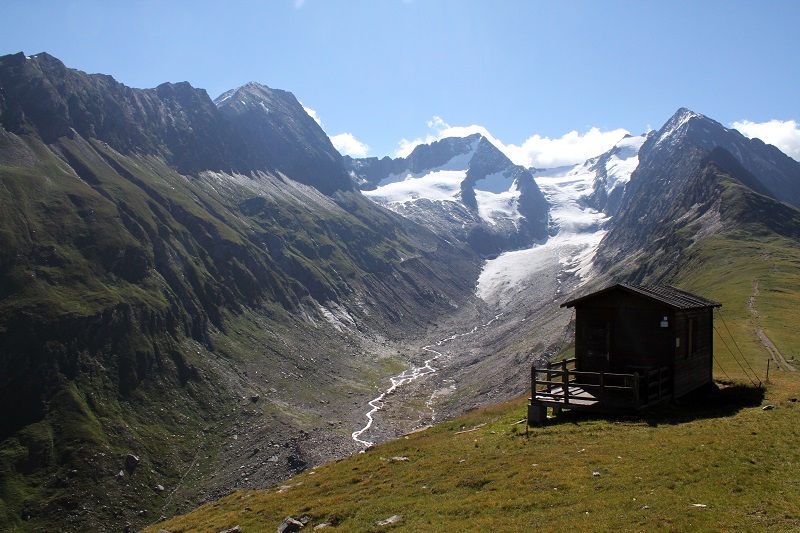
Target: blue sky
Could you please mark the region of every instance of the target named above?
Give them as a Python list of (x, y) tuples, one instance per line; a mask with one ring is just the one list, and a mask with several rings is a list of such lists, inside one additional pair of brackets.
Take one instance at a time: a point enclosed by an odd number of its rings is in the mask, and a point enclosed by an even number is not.
[(109, 74), (126, 85), (142, 88), (183, 80), (208, 91), (210, 97), (252, 81), (293, 92), (316, 116), (341, 150), (374, 156), (394, 155), (418, 142), (466, 131), (486, 131), (501, 144), (514, 148), (521, 162), (536, 164), (599, 154), (625, 132), (637, 134), (659, 127), (681, 106), (770, 141), (800, 160), (800, 30), (800, 2), (792, 0), (595, 1), (475, 0), (338, 0), (186, 1), (4, 0), (0, 54), (49, 52), (74, 69)]

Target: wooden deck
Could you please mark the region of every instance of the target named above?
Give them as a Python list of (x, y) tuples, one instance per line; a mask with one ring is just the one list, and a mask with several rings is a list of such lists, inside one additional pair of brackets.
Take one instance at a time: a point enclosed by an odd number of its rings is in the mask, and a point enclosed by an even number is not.
[(537, 391), (534, 401), (544, 403), (563, 406), (571, 405), (586, 406), (588, 407), (598, 405), (599, 399), (591, 393), (578, 385), (570, 385), (568, 388), (568, 394), (564, 394), (564, 387), (555, 387), (550, 392), (544, 391)]
[[(644, 407), (669, 399), (670, 376), (667, 368), (649, 369), (628, 374), (604, 372), (588, 372), (575, 369), (575, 358), (554, 363), (550, 363), (544, 368), (531, 368), (532, 395), (528, 411), (528, 424), (543, 422), (546, 418), (548, 406), (556, 414), (565, 409), (570, 409), (612, 413), (634, 412)], [(540, 373), (544, 378), (539, 379)]]

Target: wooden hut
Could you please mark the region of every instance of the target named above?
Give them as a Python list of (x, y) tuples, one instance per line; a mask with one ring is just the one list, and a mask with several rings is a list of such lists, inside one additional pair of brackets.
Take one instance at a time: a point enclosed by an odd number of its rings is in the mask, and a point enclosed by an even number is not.
[(546, 418), (547, 407), (552, 407), (556, 413), (564, 408), (608, 412), (634, 411), (660, 402), (676, 399), (712, 381), (713, 363), (713, 309), (721, 304), (670, 286), (643, 286), (627, 284), (618, 284), (566, 302), (560, 306), (575, 309), (575, 358), (531, 369), (532, 393), (529, 409), (529, 423), (540, 422)]

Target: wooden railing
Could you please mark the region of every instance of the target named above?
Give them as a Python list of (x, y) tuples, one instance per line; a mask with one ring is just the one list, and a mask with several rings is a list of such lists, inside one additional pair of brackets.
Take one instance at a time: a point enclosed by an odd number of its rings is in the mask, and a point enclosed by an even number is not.
[(668, 398), (670, 394), (669, 389), (671, 376), (668, 367), (657, 368), (644, 374), (645, 384), (644, 395), (645, 405), (657, 403)]
[[(575, 369), (576, 358), (572, 358), (548, 363), (544, 369), (531, 368), (532, 403), (536, 402), (536, 398), (544, 397), (568, 407), (579, 398), (570, 392), (570, 387), (577, 388), (590, 394), (601, 405), (608, 399), (609, 394), (613, 394), (616, 399), (626, 403), (625, 396), (629, 397), (632, 404), (636, 409), (666, 399), (669, 394), (670, 375), (667, 367), (628, 374), (606, 372), (602, 371), (596, 372), (579, 371)], [(539, 374), (544, 374), (544, 379), (539, 379)]]

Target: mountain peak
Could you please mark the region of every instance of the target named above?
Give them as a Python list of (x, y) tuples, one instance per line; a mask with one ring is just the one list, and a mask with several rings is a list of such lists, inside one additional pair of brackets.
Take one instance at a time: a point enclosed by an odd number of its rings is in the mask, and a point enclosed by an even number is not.
[(657, 144), (661, 144), (676, 136), (676, 135), (687, 130), (689, 123), (696, 119), (704, 119), (707, 118), (686, 108), (682, 107), (675, 112), (675, 113), (664, 125), (657, 133)]
[(341, 156), (317, 122), (310, 117), (292, 92), (271, 88), (253, 81), (224, 93), (213, 102), (221, 114), (241, 135), (241, 139), (251, 157), (260, 158), (270, 170), (283, 173), (298, 181), (311, 185), (326, 193), (353, 188), (349, 178), (344, 171)]
[(346, 164), (352, 178), (359, 183), (365, 195), (407, 217), (468, 244), (476, 251), (485, 256), (492, 256), (507, 250), (522, 248), (547, 237), (547, 203), (529, 170), (515, 164), (487, 138), (478, 132), (464, 137), (450, 137), (419, 145), (406, 157), (394, 159), (345, 159)]
[(414, 172), (418, 172), (424, 169), (432, 169), (446, 164), (454, 158), (458, 156), (462, 156), (474, 153), (482, 136), (477, 133), (464, 137), (449, 137), (438, 140), (428, 144), (421, 144), (415, 147), (413, 151), (405, 158), (401, 158), (408, 162), (408, 168)]
[(272, 100), (278, 91), (272, 89), (267, 86), (251, 81), (246, 84), (228, 91), (222, 94), (214, 100), (215, 105), (219, 108), (227, 106), (245, 106), (249, 103)]

